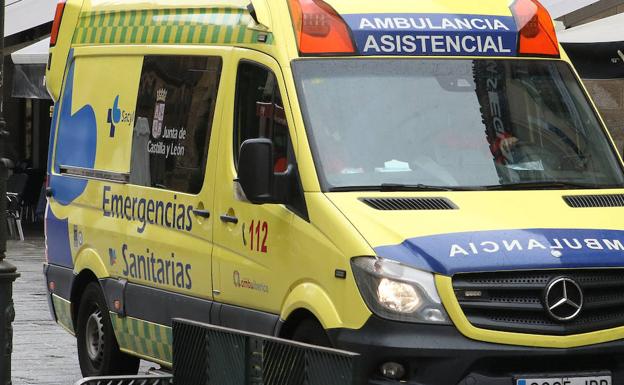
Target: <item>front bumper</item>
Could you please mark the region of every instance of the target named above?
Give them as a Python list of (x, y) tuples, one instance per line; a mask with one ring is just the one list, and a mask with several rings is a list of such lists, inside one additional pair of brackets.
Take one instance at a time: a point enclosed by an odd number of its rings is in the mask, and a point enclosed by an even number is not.
[(330, 339), (337, 348), (361, 354), (359, 373), (364, 383), (371, 385), (385, 385), (396, 384), (400, 382), (382, 378), (379, 367), (386, 362), (396, 362), (404, 365), (406, 372), (403, 383), (410, 385), (514, 385), (513, 379), (516, 375), (575, 374), (611, 372), (613, 384), (624, 384), (624, 340), (569, 349), (539, 348), (497, 344), (477, 341), (466, 338), (453, 326), (413, 324), (384, 320), (373, 315), (361, 329), (333, 329), (329, 331)]

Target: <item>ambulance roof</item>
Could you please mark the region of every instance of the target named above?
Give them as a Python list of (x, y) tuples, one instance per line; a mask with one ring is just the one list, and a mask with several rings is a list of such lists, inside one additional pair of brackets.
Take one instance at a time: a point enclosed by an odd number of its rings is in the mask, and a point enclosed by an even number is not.
[(242, 8), (249, 4), (250, 0), (85, 0), (83, 10), (92, 11), (107, 10), (148, 9), (187, 8), (204, 8), (209, 7), (230, 8)]
[[(433, 13), (456, 14), (499, 15), (510, 16), (509, 0), (481, 0), (477, 1), (455, 0), (363, 0), (356, 1), (348, 0), (328, 0), (327, 2), (340, 14), (369, 13)], [(178, 8), (202, 8), (211, 7), (230, 8), (245, 8), (251, 0), (85, 0), (84, 9), (90, 11), (104, 10), (131, 9)], [(269, 4), (283, 3), (289, 0), (267, 0)]]
[[(300, 55), (346, 55), (469, 56), (497, 56), (501, 57), (534, 56), (559, 57), (559, 48), (551, 19), (546, 10), (535, 0), (482, 0), (476, 1), (454, 0), (253, 0), (257, 20), (269, 29), (257, 28), (248, 9), (249, 0), (85, 0), (74, 39), (75, 45), (104, 44), (216, 44), (251, 45), (274, 42), (272, 22), (294, 25)], [(291, 15), (280, 14), (289, 10)]]
[(511, 16), (508, 0), (481, 0), (477, 1), (455, 0), (380, 0), (362, 0), (358, 1), (346, 0), (326, 0), (339, 14), (382, 13), (406, 14), (415, 13), (443, 14), (482, 15), (494, 15)]
[(253, 20), (247, 8), (249, 0), (130, 0), (86, 0), (81, 10), (73, 39), (73, 45), (140, 44), (197, 44), (236, 45), (246, 46), (272, 44), (274, 35), (264, 32)]

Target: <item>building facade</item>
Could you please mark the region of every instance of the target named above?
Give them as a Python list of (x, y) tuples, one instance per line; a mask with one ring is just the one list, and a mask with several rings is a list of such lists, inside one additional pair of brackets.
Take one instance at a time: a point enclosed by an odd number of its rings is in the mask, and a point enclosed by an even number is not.
[(51, 101), (45, 90), (44, 80), (45, 64), (35, 66), (29, 63), (17, 65), (13, 62), (11, 54), (40, 40), (49, 35), (56, 6), (56, 0), (6, 0), (5, 20), (4, 85), (1, 90), (4, 94), (4, 114), (10, 135), (6, 147), (6, 156), (14, 162), (18, 167), (39, 170), (45, 170), (47, 157), (47, 145), (50, 127), (50, 113)]

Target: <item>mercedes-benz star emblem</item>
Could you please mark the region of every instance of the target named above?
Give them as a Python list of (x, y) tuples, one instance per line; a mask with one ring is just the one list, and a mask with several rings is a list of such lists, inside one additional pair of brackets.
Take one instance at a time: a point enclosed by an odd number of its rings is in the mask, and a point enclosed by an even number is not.
[(550, 281), (546, 287), (544, 298), (544, 305), (545, 309), (549, 315), (556, 320), (564, 322), (574, 320), (580, 313), (583, 307), (584, 298), (582, 290), (578, 283), (571, 279), (566, 277), (559, 277)]

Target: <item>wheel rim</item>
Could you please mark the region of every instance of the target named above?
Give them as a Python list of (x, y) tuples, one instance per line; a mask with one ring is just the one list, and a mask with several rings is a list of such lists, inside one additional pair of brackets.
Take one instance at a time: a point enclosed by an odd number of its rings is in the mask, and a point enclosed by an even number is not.
[(104, 353), (104, 327), (102, 315), (99, 309), (96, 309), (89, 317), (86, 324), (86, 338), (85, 340), (87, 353), (91, 361), (98, 367), (102, 361)]

